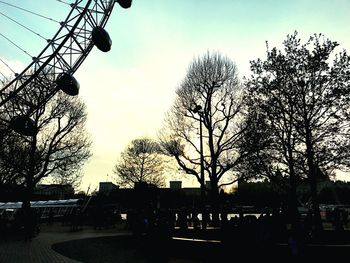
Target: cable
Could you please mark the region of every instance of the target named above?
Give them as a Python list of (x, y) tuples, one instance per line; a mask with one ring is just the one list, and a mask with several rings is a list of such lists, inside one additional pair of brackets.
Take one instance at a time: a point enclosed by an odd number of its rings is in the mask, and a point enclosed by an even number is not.
[(9, 3), (0, 0), (0, 3), (3, 3), (4, 4), (18, 9), (32, 14), (51, 21), (58, 23), (59, 23), (61, 22), (54, 19), (40, 14), (26, 9)]
[(0, 13), (0, 14), (7, 18), (8, 19), (14, 22), (24, 28), (38, 36), (47, 41), (48, 39), (44, 37), (38, 33), (26, 26), (15, 20), (1, 12)]
[(0, 35), (15, 46), (23, 52), (32, 58), (35, 58), (31, 55), (25, 50), (19, 46), (15, 43), (0, 32)]
[[(0, 60), (12, 73), (16, 74), (16, 72), (5, 62), (1, 59), (1, 58), (0, 56)], [(2, 75), (6, 78), (1, 72), (0, 71), (1, 75)]]
[(59, 0), (55, 0), (62, 3), (63, 3), (67, 5), (72, 6), (72, 3), (69, 3), (65, 1)]

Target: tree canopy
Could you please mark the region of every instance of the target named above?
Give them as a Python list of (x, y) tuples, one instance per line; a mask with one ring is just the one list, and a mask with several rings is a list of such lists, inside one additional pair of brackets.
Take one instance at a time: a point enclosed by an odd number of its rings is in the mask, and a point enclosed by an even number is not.
[(264, 158), (271, 165), (283, 172), (291, 178), (291, 185), (294, 192), (298, 178), (304, 176), (309, 179), (313, 202), (315, 211), (318, 211), (317, 188), (317, 180), (322, 174), (331, 175), (337, 170), (348, 170), (350, 157), (348, 149), (350, 143), (349, 122), (350, 106), (349, 102), (350, 66), (350, 59), (345, 50), (335, 54), (338, 43), (325, 38), (322, 34), (315, 34), (303, 45), (296, 31), (283, 42), (284, 50), (273, 48), (267, 50), (267, 57), (265, 61), (258, 59), (251, 62), (252, 75), (247, 82), (250, 104), (255, 106), (256, 112), (264, 116), (271, 131), (272, 147), (267, 148), (264, 155), (271, 158)]
[(114, 172), (117, 177), (117, 183), (124, 187), (134, 187), (135, 183), (146, 182), (144, 183), (152, 184), (159, 187), (165, 187), (165, 175), (164, 177), (165, 163), (164, 156), (160, 150), (158, 143), (148, 138), (142, 138), (140, 139), (136, 139), (131, 142), (122, 153), (114, 168)]

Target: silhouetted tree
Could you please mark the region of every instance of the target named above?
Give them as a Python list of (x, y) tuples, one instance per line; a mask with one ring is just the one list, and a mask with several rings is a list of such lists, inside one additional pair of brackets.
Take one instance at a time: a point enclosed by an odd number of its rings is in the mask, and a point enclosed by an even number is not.
[[(21, 166), (18, 162), (16, 166), (14, 164), (15, 163), (22, 158), (18, 154), (22, 153), (20, 151), (21, 140), (16, 136), (11, 136), (12, 132), (7, 123), (0, 122), (0, 142), (1, 146), (0, 149), (0, 185), (13, 185), (20, 184), (23, 179), (16, 171), (16, 169)], [(10, 157), (17, 157), (13, 159)]]
[(133, 140), (122, 153), (114, 168), (114, 172), (117, 176), (117, 183), (122, 186), (127, 187), (134, 187), (134, 184), (140, 182), (144, 182), (155, 185), (159, 187), (165, 187), (165, 181), (164, 173), (165, 165), (165, 161), (164, 157), (157, 142), (147, 138)]
[(284, 53), (276, 48), (267, 51), (267, 61), (256, 60), (251, 62), (251, 67), (253, 74), (248, 82), (250, 92), (273, 127), (275, 138), (280, 147), (279, 153), (282, 154), (284, 164), (289, 168), (289, 173), (292, 188), (295, 188), (296, 178), (296, 167), (307, 176), (310, 185), (313, 207), (315, 213), (317, 225), (321, 228), (318, 202), (317, 197), (317, 178), (321, 173), (330, 174), (337, 169), (349, 169), (349, 163), (349, 117), (349, 106), (350, 59), (345, 50), (335, 55), (333, 53), (338, 44), (327, 39), (321, 34), (312, 36), (303, 45), (296, 32), (292, 35), (288, 35), (284, 43)]
[(234, 199), (238, 204), (245, 205), (252, 205), (260, 208), (271, 207), (279, 207), (281, 203), (285, 198), (285, 195), (275, 189), (272, 184), (267, 180), (256, 182), (241, 182), (236, 190), (233, 194)]
[(51, 183), (62, 185), (70, 185), (75, 189), (77, 189), (81, 184), (83, 173), (80, 169), (79, 169), (72, 173), (65, 173), (57, 174), (54, 176), (50, 177), (49, 183), (53, 182)]
[[(169, 154), (175, 157), (179, 166), (187, 173), (195, 177), (201, 185), (205, 188), (204, 180), (201, 181), (200, 169), (201, 165), (201, 148), (200, 139), (202, 139), (203, 167), (205, 174), (205, 178), (210, 180), (210, 189), (205, 190), (209, 192), (211, 202), (215, 206), (219, 195), (219, 191), (222, 186), (232, 184), (238, 180), (239, 174), (235, 169), (255, 148), (240, 148), (241, 141), (250, 124), (249, 122), (244, 122), (244, 109), (243, 92), (237, 76), (237, 69), (234, 62), (218, 53), (208, 53), (196, 59), (190, 64), (186, 75), (176, 92), (176, 101), (165, 119), (165, 127), (160, 136), (163, 146)], [(200, 134), (200, 126), (202, 126), (202, 134)]]
[[(272, 56), (268, 52), (268, 61), (263, 62), (259, 60), (251, 62), (251, 69), (253, 73), (246, 83), (248, 90), (246, 98), (249, 105), (249, 109), (248, 114), (253, 116), (258, 115), (259, 119), (256, 123), (263, 122), (263, 137), (268, 140), (268, 144), (245, 161), (245, 167), (241, 170), (255, 174), (254, 177), (261, 176), (267, 177), (270, 181), (274, 181), (276, 174), (289, 178), (290, 206), (290, 213), (293, 226), (297, 225), (298, 213), (297, 207), (298, 203), (296, 190), (298, 178), (302, 173), (297, 163), (302, 158), (297, 150), (297, 146), (301, 144), (301, 139), (294, 126), (296, 114), (295, 109), (295, 91), (289, 87), (290, 83), (287, 76), (279, 74), (277, 78), (274, 72), (276, 65), (269, 60)], [(246, 133), (246, 141), (251, 141), (262, 136), (260, 129), (253, 129), (251, 133)]]
[(85, 125), (87, 116), (84, 103), (78, 98), (69, 96), (60, 91), (47, 102), (47, 99), (52, 91), (52, 82), (48, 73), (42, 75), (42, 82), (37, 83), (30, 88), (23, 91), (10, 102), (1, 114), (2, 121), (9, 120), (14, 116), (24, 114), (30, 114), (37, 131), (33, 136), (25, 136), (8, 129), (6, 129), (6, 136), (3, 142), (3, 149), (9, 149), (1, 152), (1, 166), (6, 168), (16, 179), (17, 183), (24, 185), (26, 190), (23, 202), (23, 207), (30, 207), (30, 199), (36, 184), (44, 179), (49, 181), (58, 177), (70, 177), (74, 174), (78, 173), (82, 165), (90, 156), (90, 141), (85, 129)]
[(247, 129), (242, 138), (240, 143), (241, 151), (247, 151), (249, 150), (253, 153), (247, 156), (239, 166), (239, 170), (241, 174), (241, 179), (245, 180), (245, 177), (255, 179), (269, 179), (273, 178), (277, 170), (275, 165), (274, 158), (276, 158), (274, 155), (275, 151), (273, 143), (274, 141), (273, 131), (268, 119), (264, 113), (259, 107), (259, 105), (250, 92), (245, 94), (245, 101), (248, 108), (246, 111), (246, 115), (244, 120), (247, 124)]

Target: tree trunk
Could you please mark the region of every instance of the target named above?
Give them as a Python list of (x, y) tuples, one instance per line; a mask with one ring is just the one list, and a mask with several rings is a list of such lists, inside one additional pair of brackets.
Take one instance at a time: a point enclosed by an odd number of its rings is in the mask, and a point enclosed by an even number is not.
[(293, 234), (299, 233), (300, 229), (300, 220), (298, 206), (297, 191), (296, 193), (297, 185), (296, 174), (295, 174), (293, 161), (292, 160), (289, 164), (290, 176), (290, 196), (289, 213), (291, 220), (291, 222)]
[(24, 223), (23, 221), (25, 240), (29, 239), (33, 236), (37, 221), (36, 223), (35, 213), (32, 210), (30, 202), (34, 191), (35, 185), (34, 181), (35, 171), (35, 156), (37, 139), (36, 136), (32, 136), (31, 146), (30, 144), (31, 148), (29, 159), (29, 163), (28, 172), (26, 176), (25, 175), (26, 184), (24, 199), (22, 205), (22, 212)]
[(312, 205), (314, 224), (316, 231), (320, 231), (324, 229), (323, 228), (320, 214), (318, 198), (317, 189), (317, 184), (316, 171), (314, 161), (313, 147), (312, 146), (310, 133), (307, 128), (306, 133), (306, 149), (307, 153), (308, 173), (308, 178), (310, 186)]
[(24, 198), (22, 203), (22, 207), (21, 220), (23, 225), (24, 231), (24, 237), (26, 241), (32, 237), (33, 237), (34, 231), (34, 222), (33, 213), (30, 202), (32, 195), (33, 191), (33, 187), (31, 183), (29, 182), (28, 181), (25, 189)]
[(219, 216), (220, 209), (219, 208), (219, 191), (217, 181), (212, 180), (211, 183), (211, 188), (209, 192), (210, 194), (210, 201), (212, 213), (212, 221), (214, 226), (218, 226), (219, 224), (220, 219)]

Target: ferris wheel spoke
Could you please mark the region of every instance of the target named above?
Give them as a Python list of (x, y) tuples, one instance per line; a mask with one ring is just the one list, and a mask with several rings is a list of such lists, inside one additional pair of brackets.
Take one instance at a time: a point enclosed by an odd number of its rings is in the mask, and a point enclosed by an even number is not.
[(59, 0), (55, 0), (58, 2), (71, 6), (71, 3), (65, 2), (67, 1)]
[(20, 46), (17, 44), (12, 40), (6, 36), (1, 33), (0, 32), (0, 36), (1, 36), (10, 43), (18, 49), (30, 57), (32, 58), (34, 57), (30, 54)]
[(18, 25), (24, 28), (30, 32), (45, 40), (46, 42), (47, 38), (43, 37), (40, 33), (36, 32), (28, 27), (19, 22), (12, 18), (1, 12), (0, 13), (3, 17), (5, 17)]
[(22, 8), (16, 5), (0, 0), (0, 3), (3, 4), (10, 6), (19, 10), (22, 10), (23, 11), (39, 17), (49, 20), (53, 22), (60, 23), (59, 21), (52, 18), (38, 13), (24, 8)]
[[(43, 106), (60, 90), (70, 95), (78, 95), (79, 89), (79, 84), (73, 76), (76, 71), (84, 61), (94, 46), (104, 52), (110, 51), (112, 42), (107, 32), (104, 28), (110, 16), (116, 2), (123, 8), (130, 8), (132, 0), (77, 0), (72, 3), (60, 0), (56, 1), (69, 6), (70, 10), (65, 20), (61, 22), (57, 20), (30, 10), (10, 4), (0, 0), (0, 2), (29, 13), (36, 16), (47, 19), (58, 24), (59, 28), (55, 35), (50, 39), (45, 37), (40, 33), (26, 25), (7, 16), (8, 19), (46, 41), (46, 45), (42, 51), (35, 57), (26, 51), (13, 41), (17, 48), (26, 53), (32, 60), (28, 66), (18, 74), (12, 69), (9, 70), (16, 76), (9, 82), (3, 73), (1, 82), (6, 83), (0, 90), (0, 110), (4, 108), (10, 101), (14, 101), (15, 107), (20, 107), (12, 113), (21, 116), (15, 119), (11, 122), (14, 129), (24, 134), (31, 135), (36, 129), (25, 130), (24, 128), (31, 124), (30, 115)], [(29, 93), (36, 88), (46, 90), (33, 106)], [(0, 33), (8, 42), (12, 41), (1, 33)], [(0, 61), (8, 68), (5, 61)]]
[[(14, 75), (17, 73), (7, 64), (9, 63), (6, 63), (0, 56), (0, 60)], [(0, 73), (6, 78), (7, 80), (7, 78), (4, 74)]]

